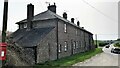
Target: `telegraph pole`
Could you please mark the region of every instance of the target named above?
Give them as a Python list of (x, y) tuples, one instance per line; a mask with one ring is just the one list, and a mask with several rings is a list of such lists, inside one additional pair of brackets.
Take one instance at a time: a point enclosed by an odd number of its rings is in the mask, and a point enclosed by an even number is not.
[(98, 47), (97, 44), (97, 34), (95, 34), (96, 42), (96, 49)]
[(4, 8), (3, 17), (3, 21), (2, 34), (2, 42), (3, 44), (6, 40), (6, 36), (7, 26), (7, 21), (8, 9), (8, 0), (4, 0)]
[[(8, 13), (8, 0), (4, 0), (4, 7), (3, 16), (3, 20), (2, 33), (2, 43), (5, 43), (6, 41), (6, 37), (7, 25)], [(5, 66), (5, 61), (2, 61), (2, 66)]]

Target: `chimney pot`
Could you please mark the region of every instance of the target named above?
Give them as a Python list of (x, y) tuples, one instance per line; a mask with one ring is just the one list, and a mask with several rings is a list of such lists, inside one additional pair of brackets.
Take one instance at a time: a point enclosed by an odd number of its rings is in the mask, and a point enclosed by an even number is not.
[(77, 26), (81, 25), (80, 24), (79, 20), (78, 22), (77, 20)]
[(67, 19), (67, 13), (65, 11), (63, 14), (63, 18)]
[(57, 5), (55, 3), (54, 1), (54, 5)]
[(83, 29), (85, 28), (83, 27), (82, 27)]
[(49, 3), (48, 10), (49, 10), (55, 13), (56, 13), (56, 6), (54, 2), (54, 5), (50, 5)]
[(71, 18), (71, 22), (74, 23), (74, 18)]

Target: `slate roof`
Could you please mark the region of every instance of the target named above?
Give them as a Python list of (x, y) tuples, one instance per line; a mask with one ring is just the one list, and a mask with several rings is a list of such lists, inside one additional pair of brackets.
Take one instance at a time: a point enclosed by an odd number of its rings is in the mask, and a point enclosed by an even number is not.
[(22, 29), (18, 30), (11, 35), (13, 38), (14, 43), (15, 42), (19, 45), (23, 47), (33, 47), (37, 45), (39, 43), (37, 42), (41, 42), (39, 41), (46, 36), (53, 28), (54, 30), (54, 27), (47, 27), (45, 28), (34, 28), (29, 31), (26, 30), (28, 29)]
[[(39, 14), (35, 15), (32, 21), (46, 20), (49, 19), (59, 19), (65, 21), (65, 22), (74, 26), (82, 30), (91, 34), (92, 34), (92, 33), (80, 27), (66, 19), (53, 12), (49, 10), (48, 10), (46, 11), (45, 11)], [(25, 23), (27, 22), (27, 19), (25, 19), (21, 21), (16, 23), (16, 24)]]
[[(59, 16), (58, 15), (49, 10), (45, 11), (39, 14), (35, 15), (32, 21), (43, 20), (51, 19), (58, 18), (55, 16)], [(27, 19), (25, 19), (21, 21), (16, 23), (17, 24), (27, 22)]]

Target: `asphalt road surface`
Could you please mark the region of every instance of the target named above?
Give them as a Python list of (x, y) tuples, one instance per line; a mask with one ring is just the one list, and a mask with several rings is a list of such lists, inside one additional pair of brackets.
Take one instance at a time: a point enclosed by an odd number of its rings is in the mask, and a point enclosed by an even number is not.
[(118, 66), (118, 54), (111, 53), (111, 48), (113, 48), (115, 47), (111, 44), (109, 48), (102, 47), (104, 48), (102, 49), (104, 52), (93, 57), (83, 62), (80, 62), (73, 65), (74, 66)]

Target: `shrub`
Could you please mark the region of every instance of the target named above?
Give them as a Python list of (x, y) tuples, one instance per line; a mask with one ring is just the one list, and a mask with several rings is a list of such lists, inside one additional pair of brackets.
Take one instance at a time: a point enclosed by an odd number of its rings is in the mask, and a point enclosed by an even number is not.
[(120, 47), (120, 43), (115, 43), (114, 47), (115, 46), (116, 47)]
[(102, 46), (102, 47), (109, 44), (109, 43), (102, 42), (98, 44), (100, 45), (98, 46)]

